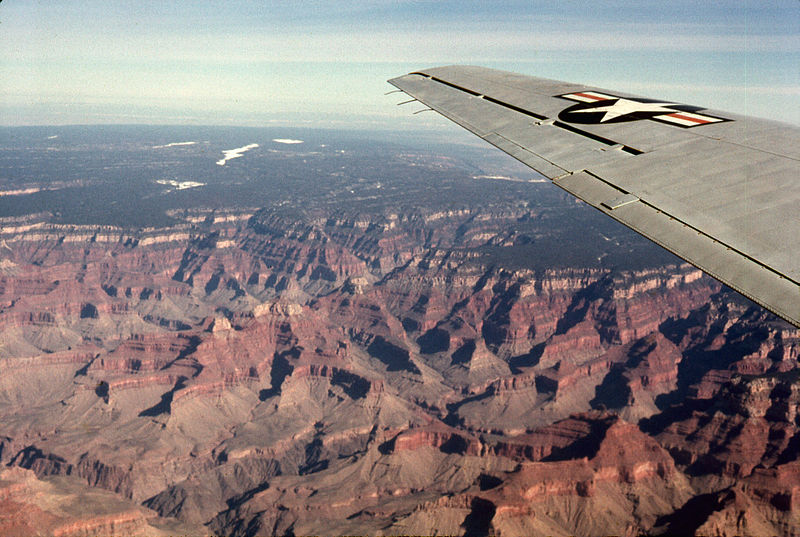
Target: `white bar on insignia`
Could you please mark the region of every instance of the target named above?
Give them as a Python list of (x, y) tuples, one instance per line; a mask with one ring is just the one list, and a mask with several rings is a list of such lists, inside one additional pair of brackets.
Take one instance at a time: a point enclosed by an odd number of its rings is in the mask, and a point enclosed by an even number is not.
[(663, 115), (661, 116), (657, 116), (653, 119), (657, 119), (680, 125), (687, 126), (694, 126), (702, 124), (701, 122), (684, 119), (670, 115)]
[(677, 112), (657, 117), (660, 119), (683, 125), (691, 126), (711, 123), (723, 121), (720, 119), (693, 113), (680, 111), (682, 112)]
[(585, 92), (580, 92), (564, 95), (563, 97), (573, 100), (583, 102), (595, 102), (614, 98), (614, 97), (600, 93), (596, 92), (587, 91)]

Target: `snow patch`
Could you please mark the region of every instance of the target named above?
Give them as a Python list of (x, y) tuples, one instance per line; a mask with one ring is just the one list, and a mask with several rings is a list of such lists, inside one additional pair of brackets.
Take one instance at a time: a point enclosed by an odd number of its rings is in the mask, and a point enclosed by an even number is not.
[(304, 140), (292, 139), (277, 138), (271, 140), (276, 143), (287, 144), (297, 144), (304, 143)]
[(251, 149), (259, 147), (259, 144), (254, 143), (242, 147), (229, 150), (224, 150), (222, 151), (224, 158), (216, 162), (217, 165), (224, 166), (227, 161), (232, 159), (241, 157), (245, 152)]
[(500, 175), (474, 175), (473, 178), (476, 179), (481, 179), (500, 180), (516, 182), (542, 183), (547, 183), (551, 181), (545, 179), (534, 179), (526, 180), (508, 176)]
[(178, 142), (170, 143), (163, 145), (154, 146), (151, 148), (156, 149), (165, 148), (169, 147), (178, 146), (184, 146), (193, 145), (197, 143), (198, 142), (193, 141), (189, 141), (187, 142)]
[(157, 184), (172, 186), (177, 190), (181, 190), (203, 186), (205, 186), (205, 183), (198, 182), (194, 181), (181, 181), (161, 179), (156, 181)]
[(26, 195), (41, 192), (43, 188), (37, 187), (29, 187), (29, 188), (9, 190), (0, 191), (0, 196), (5, 196)]

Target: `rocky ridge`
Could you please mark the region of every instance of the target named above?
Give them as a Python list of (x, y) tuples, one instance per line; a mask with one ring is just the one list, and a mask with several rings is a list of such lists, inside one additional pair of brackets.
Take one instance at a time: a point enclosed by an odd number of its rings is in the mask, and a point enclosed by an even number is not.
[[(796, 535), (800, 490), (797, 367), (800, 333), (753, 307), (686, 264), (632, 271), (567, 267), (539, 271), (501, 263), (486, 253), (515, 246), (514, 222), (534, 216), (528, 208), (474, 209), (357, 215), (341, 211), (287, 214), (280, 209), (183, 215), (186, 222), (173, 228), (140, 230), (3, 221), (0, 255), (0, 456), (5, 490), (38, 490), (54, 499), (41, 508), (54, 521), (48, 532), (136, 534), (155, 528), (202, 527), (208, 533), (235, 535), (337, 533), (551, 534), (769, 534)], [(59, 479), (79, 492), (116, 499), (114, 513), (66, 515)], [(2, 513), (38, 502), (28, 493), (9, 492)], [(97, 525), (69, 525), (78, 520), (97, 520)]]

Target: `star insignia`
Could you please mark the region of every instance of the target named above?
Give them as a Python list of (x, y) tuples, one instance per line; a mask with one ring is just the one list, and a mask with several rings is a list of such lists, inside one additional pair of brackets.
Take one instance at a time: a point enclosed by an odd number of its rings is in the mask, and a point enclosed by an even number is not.
[(578, 103), (561, 111), (559, 119), (566, 122), (584, 124), (594, 124), (617, 123), (649, 119), (686, 128), (729, 120), (698, 113), (703, 108), (678, 103), (635, 98), (627, 98), (591, 91), (586, 91), (556, 96)]

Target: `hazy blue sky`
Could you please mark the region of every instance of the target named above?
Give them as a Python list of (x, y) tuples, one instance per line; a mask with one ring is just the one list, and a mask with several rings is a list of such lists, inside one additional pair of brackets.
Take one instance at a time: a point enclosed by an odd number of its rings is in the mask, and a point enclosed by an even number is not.
[(397, 96), (384, 96), (387, 78), (428, 66), (452, 63), (470, 63), (577, 82), (800, 123), (800, 1), (575, 1), (380, 1), (256, 1), (4, 0), (0, 6), (0, 125), (86, 123), (292, 124), (393, 127), (443, 124), (430, 113), (408, 118), (412, 108), (396, 108)]

